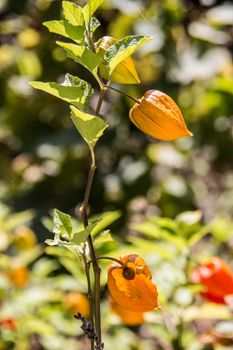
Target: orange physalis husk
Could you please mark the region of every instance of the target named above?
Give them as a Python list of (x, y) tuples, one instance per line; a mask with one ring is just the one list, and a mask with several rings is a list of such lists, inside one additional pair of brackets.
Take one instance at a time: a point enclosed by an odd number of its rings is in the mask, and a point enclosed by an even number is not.
[[(109, 74), (108, 67), (103, 63), (100, 64), (100, 71), (101, 75), (104, 79), (123, 84), (139, 84), (140, 80), (137, 73), (133, 59), (130, 57), (128, 57), (117, 65), (110, 77)], [(105, 53), (107, 49), (117, 41), (115, 38), (109, 36), (105, 36), (101, 38), (100, 38), (98, 42), (96, 43), (97, 53), (103, 58)]]
[(160, 91), (156, 90), (148, 90), (144, 95), (138, 104), (136, 104), (131, 108), (130, 113), (130, 120), (141, 130), (146, 134), (158, 139), (168, 141), (177, 139), (186, 136), (191, 136), (193, 135), (187, 128), (182, 114), (177, 104), (173, 101), (171, 97)]
[(151, 272), (144, 259), (135, 254), (128, 254), (119, 258), (122, 264), (115, 262), (111, 264), (108, 270), (108, 288), (112, 298), (115, 302), (125, 309), (137, 312), (142, 312), (151, 311), (158, 308), (158, 304), (157, 300), (158, 296), (157, 289), (152, 280)]
[(118, 315), (121, 321), (124, 325), (133, 326), (140, 325), (144, 323), (144, 313), (142, 312), (138, 312), (127, 310), (124, 308), (123, 308), (118, 304), (112, 300), (110, 301), (112, 310)]

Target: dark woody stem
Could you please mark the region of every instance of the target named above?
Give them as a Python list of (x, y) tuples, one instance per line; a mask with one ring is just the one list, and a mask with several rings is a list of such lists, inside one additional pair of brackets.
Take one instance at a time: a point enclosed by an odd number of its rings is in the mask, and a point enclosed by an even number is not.
[(120, 94), (125, 96), (131, 99), (138, 104), (140, 104), (140, 100), (139, 100), (132, 96), (122, 91), (112, 87), (113, 86), (105, 85), (104, 86), (105, 88), (110, 89), (119, 93)]
[[(84, 199), (79, 211), (81, 215), (84, 227), (88, 226), (88, 217), (87, 210), (90, 193), (93, 180), (96, 166), (95, 163), (95, 159), (92, 153), (92, 162), (91, 166), (89, 170), (86, 188), (85, 190)], [(90, 275), (90, 267), (87, 263), (86, 258), (86, 253), (84, 252), (84, 256), (85, 271), (87, 280), (88, 290), (88, 294), (90, 309), (90, 319), (93, 325), (95, 325), (95, 301), (92, 289)], [(87, 240), (91, 258), (93, 261), (93, 267), (96, 258), (92, 240), (91, 236), (89, 235)], [(95, 340), (91, 339), (91, 349), (94, 350), (94, 341)]]
[[(92, 291), (90, 275), (90, 264), (88, 264), (86, 259), (86, 255), (84, 253), (84, 257), (85, 271), (87, 280), (88, 288), (88, 294), (90, 306), (90, 317), (91, 321), (95, 328), (99, 343), (101, 343), (101, 326), (100, 303), (100, 278), (101, 270), (98, 264), (98, 259), (97, 259), (91, 235), (89, 235), (87, 239), (87, 243), (89, 248), (91, 260), (93, 268), (94, 274), (94, 287)], [(81, 215), (84, 227), (88, 226), (88, 217), (87, 210), (89, 199), (94, 177), (95, 172), (96, 168), (96, 164), (94, 151), (92, 149), (91, 154), (91, 165), (89, 170), (87, 182), (83, 202), (79, 210)], [(105, 88), (102, 88), (100, 93), (99, 100), (97, 104), (96, 110), (95, 114), (99, 114), (100, 109), (103, 101), (106, 90)], [(94, 349), (94, 343), (92, 339), (91, 344), (92, 350)]]

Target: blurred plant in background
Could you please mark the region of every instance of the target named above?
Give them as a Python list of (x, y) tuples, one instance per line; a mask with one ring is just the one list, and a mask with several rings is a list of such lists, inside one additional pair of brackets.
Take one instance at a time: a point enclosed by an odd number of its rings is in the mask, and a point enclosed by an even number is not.
[[(134, 59), (142, 84), (138, 87), (130, 85), (125, 87), (125, 91), (139, 97), (148, 89), (162, 89), (178, 102), (188, 124), (195, 136), (170, 143), (151, 141), (129, 122), (128, 113), (131, 102), (123, 96), (117, 96), (109, 92), (102, 111), (107, 117), (110, 131), (103, 137), (97, 150), (98, 173), (90, 200), (92, 215), (106, 211), (106, 228), (111, 222), (115, 241), (99, 241), (99, 253), (119, 256), (129, 252), (142, 254), (150, 266), (161, 295), (162, 312), (144, 314), (145, 321), (142, 327), (134, 326), (120, 316), (120, 310), (111, 311), (105, 290), (103, 291), (104, 327), (109, 329), (105, 337), (105, 348), (123, 349), (227, 349), (232, 347), (232, 299), (224, 306), (205, 302), (200, 295), (201, 285), (191, 285), (191, 271), (212, 256), (221, 256), (232, 268), (233, 232), (232, 216), (233, 200), (232, 114), (233, 100), (232, 29), (233, 7), (230, 2), (209, 0), (192, 1), (169, 0), (123, 1), (107, 0), (98, 12), (98, 17), (104, 25), (96, 33), (97, 37), (107, 35), (117, 38), (131, 33), (153, 35), (156, 39), (140, 50)], [(49, 219), (45, 218), (52, 207), (73, 213), (81, 202), (88, 168), (87, 149), (73, 130), (66, 105), (52, 96), (39, 94), (27, 84), (30, 80), (63, 81), (65, 72), (91, 79), (88, 73), (66, 58), (61, 48), (55, 46), (52, 36), (40, 23), (60, 17), (61, 2), (54, 0), (1, 0), (0, 5), (0, 120), (0, 199), (3, 204), (0, 208), (0, 349), (61, 349), (66, 346), (72, 349), (85, 349), (86, 341), (72, 315), (81, 299), (80, 308), (85, 306), (85, 285), (83, 273), (69, 252), (39, 245), (48, 235)], [(86, 1), (75, 1), (82, 6)], [(107, 283), (103, 276), (102, 287)]]

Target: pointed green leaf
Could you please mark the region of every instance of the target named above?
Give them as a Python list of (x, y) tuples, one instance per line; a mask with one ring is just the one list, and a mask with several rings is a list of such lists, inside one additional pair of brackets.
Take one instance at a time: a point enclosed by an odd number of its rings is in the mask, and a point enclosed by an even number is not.
[(104, 244), (110, 242), (114, 241), (113, 240), (113, 239), (109, 230), (106, 230), (104, 231), (94, 239), (94, 242), (95, 248), (100, 247)]
[(71, 58), (76, 62), (80, 64), (90, 71), (94, 76), (98, 78), (97, 71), (99, 66), (101, 62), (101, 58), (96, 54), (90, 50), (83, 46), (79, 46), (79, 45), (61, 42), (58, 41), (57, 44), (63, 48), (64, 48), (67, 54), (67, 56)]
[(90, 85), (86, 82), (82, 80), (77, 77), (72, 76), (68, 74), (65, 78), (64, 84), (59, 84), (55, 82), (47, 82), (47, 83), (36, 81), (30, 83), (31, 86), (37, 89), (48, 93), (69, 103), (74, 105), (79, 108), (84, 109), (89, 100), (89, 98), (93, 91)]
[(58, 210), (59, 209), (54, 209), (54, 228), (53, 232), (59, 236), (65, 233), (68, 233), (69, 237), (71, 235), (72, 231), (72, 221), (71, 216)]
[(120, 215), (122, 215), (120, 211), (108, 211), (110, 212), (105, 212), (100, 215), (102, 215), (102, 219), (101, 220), (96, 226), (93, 230), (92, 235), (95, 237), (102, 231), (114, 222), (122, 216)]
[(75, 4), (69, 1), (63, 1), (62, 4), (64, 16), (72, 25), (77, 26), (82, 26), (84, 23), (84, 19), (82, 11), (82, 8)]
[(79, 87), (82, 91), (85, 98), (85, 104), (89, 104), (89, 100), (94, 91), (93, 90), (91, 85), (87, 82), (81, 79), (76, 76), (70, 75), (72, 74), (67, 73), (65, 76), (65, 78), (63, 84), (64, 86), (68, 86)]
[(107, 49), (105, 55), (104, 54), (104, 59), (108, 65), (109, 69), (109, 75), (111, 75), (116, 67), (120, 63), (133, 54), (139, 47), (153, 39), (153, 37), (145, 37), (141, 35), (136, 35), (138, 36), (128, 36), (116, 42)]
[(69, 38), (74, 41), (80, 44), (84, 42), (85, 27), (83, 26), (74, 26), (65, 20), (61, 20), (59, 21), (53, 20), (55, 21), (51, 21), (45, 22), (42, 24), (48, 28), (50, 32)]
[(83, 15), (86, 23), (90, 23), (89, 22), (92, 16), (98, 8), (103, 2), (105, 0), (89, 0), (88, 2), (83, 9)]
[(88, 144), (91, 151), (93, 151), (93, 149), (95, 145), (98, 140), (103, 134), (104, 130), (107, 128), (107, 124), (99, 117), (85, 113), (72, 106), (71, 107), (71, 117), (75, 125), (75, 126), (83, 138), (87, 143)]
[(91, 234), (94, 228), (98, 223), (101, 219), (101, 218), (97, 220), (94, 220), (96, 221), (90, 223), (89, 225), (85, 227), (85, 229), (79, 232), (73, 234), (72, 243), (75, 244), (79, 245), (85, 242), (90, 234)]
[(90, 233), (88, 229), (86, 229), (84, 230), (74, 234), (72, 241), (75, 244), (79, 245), (83, 243), (85, 243), (85, 242), (87, 239)]

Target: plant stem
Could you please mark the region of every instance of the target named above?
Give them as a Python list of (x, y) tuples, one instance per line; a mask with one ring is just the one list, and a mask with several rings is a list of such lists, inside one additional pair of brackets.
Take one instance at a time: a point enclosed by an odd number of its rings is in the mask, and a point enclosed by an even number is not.
[(102, 87), (100, 91), (100, 94), (96, 109), (95, 114), (98, 115), (99, 115), (101, 106), (103, 102), (105, 94), (107, 90), (107, 88), (106, 87)]
[[(105, 256), (101, 256), (96, 258), (98, 260), (104, 260), (102, 259), (110, 260), (116, 262), (123, 267), (125, 266), (125, 263), (122, 262), (118, 259), (111, 257)], [(92, 263), (92, 261), (89, 261), (88, 264)]]
[[(83, 256), (85, 268), (85, 272), (87, 281), (88, 289), (88, 295), (90, 314), (90, 320), (94, 327), (94, 306), (92, 288), (91, 284), (90, 271), (90, 264), (87, 263), (86, 253), (84, 247), (84, 252)], [(94, 348), (94, 339), (91, 339), (91, 349), (93, 350)]]
[[(94, 247), (91, 235), (89, 235), (87, 239), (94, 275), (94, 288), (93, 292), (92, 290), (89, 267), (90, 269), (90, 264), (87, 263), (85, 253), (84, 255), (85, 271), (87, 280), (88, 288), (88, 292), (90, 308), (91, 317), (90, 318), (92, 322), (96, 332), (98, 339), (99, 344), (101, 344), (101, 324), (100, 301), (100, 278), (101, 270), (99, 266)], [(96, 166), (95, 155), (93, 150), (89, 150), (91, 151), (91, 165), (89, 171), (83, 202), (79, 210), (81, 216), (85, 228), (88, 224), (88, 217), (87, 210), (89, 199), (94, 177)], [(101, 88), (100, 94), (96, 109), (96, 114), (99, 114), (100, 109), (103, 101), (106, 90), (105, 86)], [(92, 340), (91, 345), (91, 349), (94, 350), (94, 343)]]
[(127, 97), (131, 99), (135, 102), (139, 104), (140, 104), (140, 100), (139, 100), (132, 96), (122, 91), (112, 87), (113, 86), (105, 85), (104, 86), (104, 87), (112, 90), (118, 92), (118, 93)]

